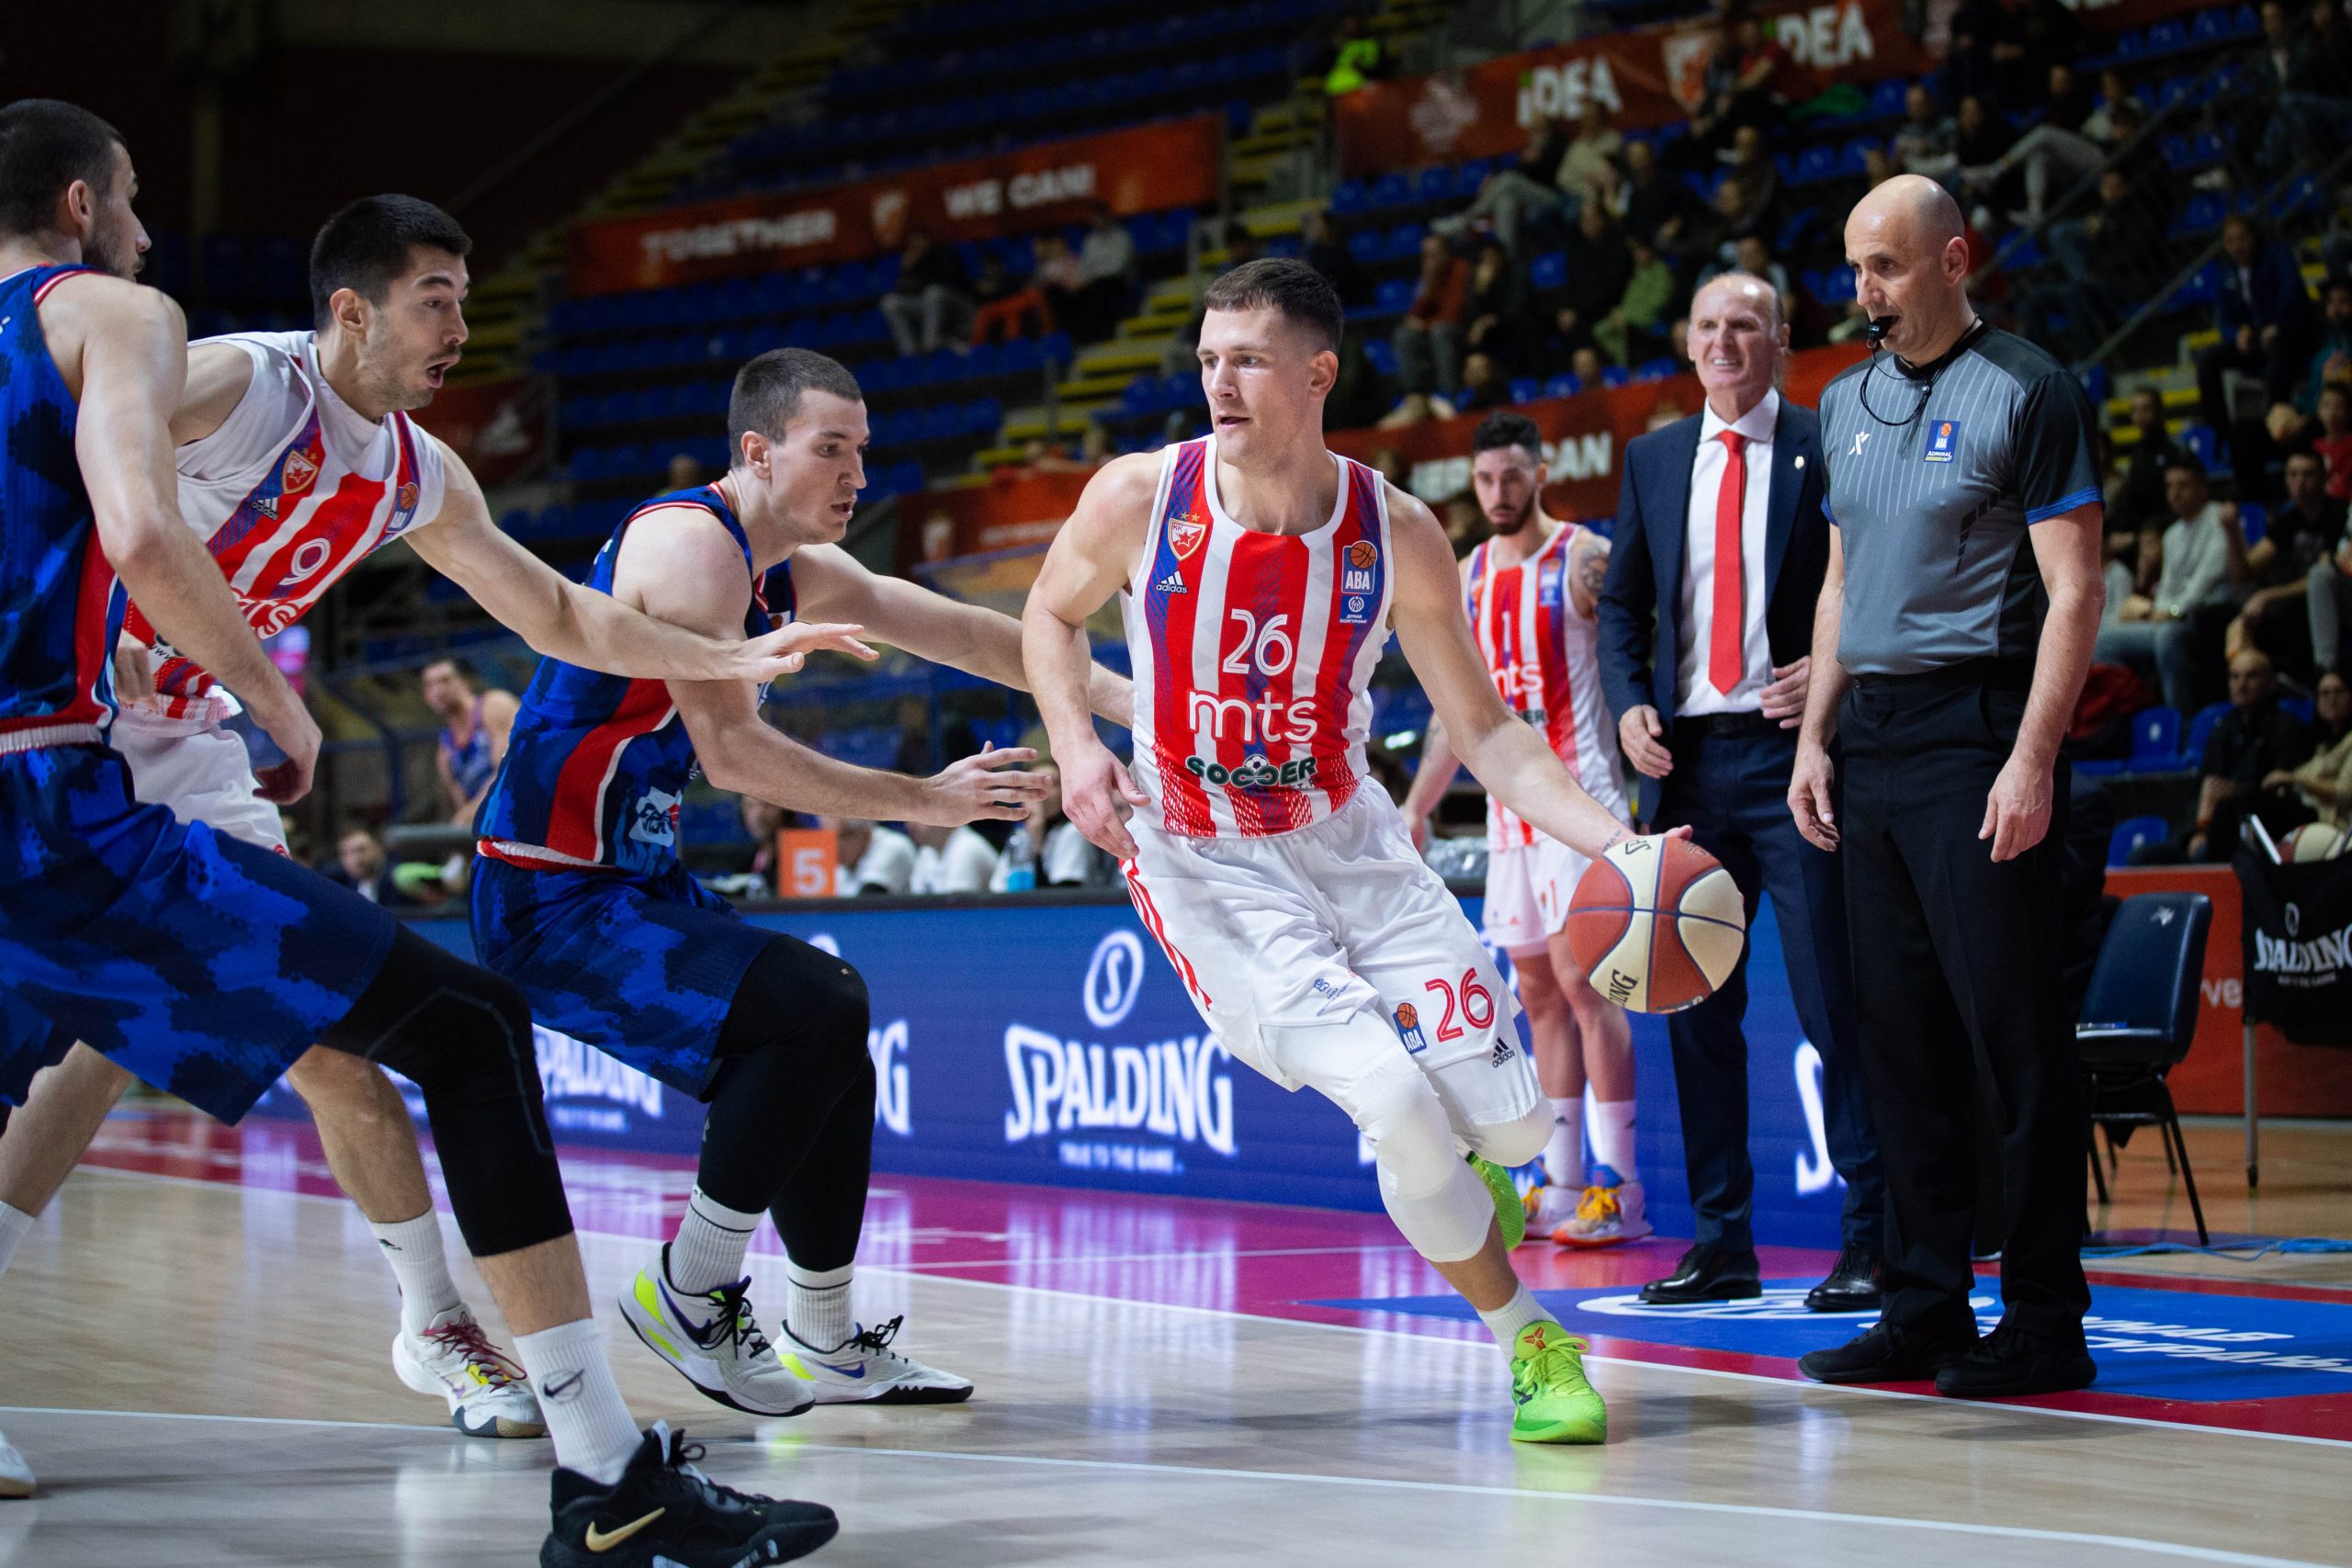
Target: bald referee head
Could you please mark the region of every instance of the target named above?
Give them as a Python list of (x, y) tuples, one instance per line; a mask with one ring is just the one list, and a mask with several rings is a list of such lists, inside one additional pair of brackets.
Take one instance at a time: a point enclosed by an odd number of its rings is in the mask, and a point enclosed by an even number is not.
[[(2083, 1215), (2081, 1086), (2058, 961), (2060, 745), (2082, 686), (2100, 616), (2100, 495), (2092, 412), (2075, 378), (2038, 346), (1978, 319), (1965, 294), (1970, 251), (1957, 204), (1932, 180), (1903, 175), (1871, 191), (1849, 217), (1844, 243), (1876, 341), (1870, 356), (1825, 388), (1819, 417), (1832, 548), (1816, 615), (1808, 704), (1789, 798), (1801, 832), (1842, 859), (1860, 1056), (1882, 1153), (1888, 1219), (1882, 1323), (1858, 1340), (1801, 1359), (1807, 1373), (1831, 1382), (1935, 1380), (1945, 1394), (2014, 1395), (2081, 1388), (2096, 1375), (2081, 1325), (2089, 1297), (2077, 1253)], [(1976, 1106), (1998, 1107), (2007, 1224), (2001, 1331), (1979, 1346), (1971, 1302)]]

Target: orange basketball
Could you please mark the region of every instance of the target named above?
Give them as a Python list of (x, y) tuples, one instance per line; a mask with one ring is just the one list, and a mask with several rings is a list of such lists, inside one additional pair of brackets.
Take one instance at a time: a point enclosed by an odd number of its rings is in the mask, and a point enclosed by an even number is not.
[(1745, 945), (1743, 897), (1730, 874), (1707, 852), (1685, 840), (1642, 836), (1621, 843), (1588, 868), (1572, 897), (1566, 933), (1574, 955), (1602, 997), (1630, 1010), (1660, 1013), (1680, 1010), (1706, 998), (1729, 976)]

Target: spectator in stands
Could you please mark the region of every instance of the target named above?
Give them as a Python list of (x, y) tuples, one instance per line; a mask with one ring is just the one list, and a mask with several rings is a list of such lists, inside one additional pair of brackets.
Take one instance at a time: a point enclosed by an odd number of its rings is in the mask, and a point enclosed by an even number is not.
[(1628, 367), (1661, 350), (1665, 318), (1676, 293), (1676, 281), (1670, 266), (1652, 243), (1636, 238), (1628, 244), (1634, 265), (1624, 292), (1616, 307), (1593, 326), (1594, 343), (1618, 363)]
[(1420, 272), (1412, 302), (1392, 335), (1400, 382), (1407, 392), (1434, 393), (1450, 398), (1458, 386), (1468, 298), (1470, 268), (1440, 234), (1430, 233), (1422, 242)]
[(1724, 146), (1744, 127), (1770, 132), (1780, 128), (1788, 97), (1803, 91), (1802, 74), (1783, 47), (1765, 28), (1760, 19), (1743, 6), (1735, 10), (1721, 31), (1707, 70), (1705, 96), (1701, 113), (1692, 117), (1692, 134), (1702, 145)]
[[(1204, 308), (1196, 302), (1189, 321), (1173, 334), (1161, 357), (1160, 373), (1163, 378), (1199, 372), (1198, 345), (1205, 314)], [(1255, 260), (1263, 254), (1262, 243), (1241, 220), (1232, 219), (1222, 227), (1221, 237), (1225, 260), (1216, 271), (1216, 276)]]
[(519, 702), (513, 693), (501, 689), (483, 690), (471, 664), (460, 657), (451, 656), (434, 660), (420, 671), (421, 692), (427, 705), (441, 720), (435, 752), (435, 764), (451, 822), (470, 827), (481, 802), (502, 763)]
[(868, 819), (818, 817), (818, 826), (835, 833), (836, 852), (835, 893), (840, 897), (894, 896), (909, 893), (917, 857), (917, 847), (907, 834)]
[(1651, 143), (1636, 141), (1623, 148), (1624, 176), (1615, 185), (1607, 205), (1623, 232), (1642, 234), (1670, 254), (1675, 251), (1688, 224), (1693, 202), (1690, 187), (1662, 165)]
[[(2352, 670), (2352, 645), (2346, 644), (2344, 627), (2352, 618), (2352, 526), (2335, 544), (2330, 557), (2313, 564), (2307, 578), (2307, 611), (2315, 663), (2321, 669)], [(2323, 401), (2332, 399), (2341, 407), (2347, 400), (2343, 389), (2331, 388)]]
[(1942, 180), (1960, 165), (1956, 151), (1958, 130), (1954, 118), (1942, 113), (1928, 87), (1916, 83), (1905, 92), (1904, 121), (1893, 138), (1893, 153), (1902, 171)]
[(969, 823), (952, 828), (925, 824), (910, 824), (916, 852), (907, 892), (915, 895), (977, 895), (987, 891), (1010, 829), (1008, 824), (993, 820), (984, 823)]
[(1786, 269), (1772, 254), (1762, 235), (1751, 234), (1736, 242), (1730, 265), (1717, 261), (1702, 271), (1695, 286), (1702, 288), (1720, 275), (1733, 270), (1768, 280), (1781, 300), (1781, 318), (1783, 321), (1793, 321), (1797, 304)]
[(1865, 189), (1873, 189), (1903, 172), (1888, 144), (1873, 142), (1864, 148), (1862, 160)]
[(883, 296), (879, 304), (901, 356), (933, 352), (952, 342), (960, 347), (970, 325), (975, 307), (971, 281), (963, 262), (952, 247), (937, 244), (924, 230), (910, 230), (901, 252), (898, 275), (889, 291)]
[(2062, 196), (2099, 171), (2110, 148), (2084, 130), (2094, 108), (2086, 92), (2080, 87), (2072, 65), (2061, 64), (2051, 68), (2042, 119), (1992, 161), (1962, 166), (1965, 199), (1990, 199), (1998, 186), (2014, 173), (2021, 175), (2027, 223), (2039, 229), (2046, 220), (2053, 194)]
[(1393, 447), (1385, 446), (1374, 450), (1368, 465), (1386, 481), (1401, 490), (1409, 490), (1410, 470), (1400, 454)]
[[(1063, 813), (1060, 792), (1057, 786), (1030, 804), (1029, 814), (1008, 843), (989, 883), (992, 891), (1005, 891), (1017, 874), (1018, 842), (1023, 834), (1035, 848), (1035, 886), (1041, 887), (1108, 887), (1118, 881), (1115, 862), (1091, 844)], [(1029, 770), (1058, 782), (1058, 769), (1049, 761), (1041, 761)]]
[(1738, 219), (1724, 213), (1731, 230), (1727, 237), (1735, 241), (1752, 231), (1770, 232), (1778, 222), (1781, 201), (1780, 178), (1762, 129), (1751, 124), (1740, 127), (1734, 134), (1732, 160), (1723, 183), (1739, 186), (1744, 198)]
[(1973, 94), (1961, 98), (1955, 121), (1954, 154), (1958, 166), (1943, 181), (1958, 199), (1963, 197), (1966, 189), (1965, 170), (1996, 164), (2013, 147), (2016, 138), (2007, 124), (1984, 97)]
[[(2306, 656), (2318, 653), (2309, 635), (2309, 586), (2315, 568), (2334, 569), (2333, 555), (2346, 535), (2347, 506), (2326, 494), (2324, 463), (2316, 452), (2302, 447), (2288, 452), (2284, 467), (2285, 499), (2269, 512), (2262, 538), (2247, 547), (2246, 559), (2253, 588), (2228, 629), (2224, 649), (2233, 655), (2245, 648), (2260, 646), (2280, 668), (2307, 671)], [(2323, 666), (2333, 660), (2314, 660)]]
[(1337, 231), (1326, 209), (1310, 211), (1304, 221), (1302, 259), (1329, 282), (1346, 308), (1367, 303), (1370, 297), (1362, 267), (1348, 252), (1344, 240)]
[[(2076, 357), (2092, 351), (2100, 339), (2159, 286), (2169, 265), (2160, 223), (2147, 200), (2120, 166), (2100, 172), (2098, 209), (2084, 218), (2052, 224), (2047, 229), (2052, 262), (2041, 279), (2027, 289), (2019, 304), (2030, 334)], [(2067, 323), (2062, 332), (2052, 323), (2052, 313), (2064, 313)]]
[(1590, 343), (1574, 350), (1570, 362), (1570, 371), (1584, 387), (1594, 387), (1602, 383), (1606, 364), (1599, 348)]
[(2352, 388), (2330, 385), (2323, 387), (2317, 400), (2318, 431), (2309, 437), (2309, 444), (2319, 452), (2327, 468), (2329, 494), (2339, 500), (2352, 500)]
[(1077, 452), (1074, 457), (1055, 446), (1047, 446), (1030, 460), (1030, 467), (1038, 473), (1069, 473), (1091, 472), (1103, 465), (1112, 455), (1107, 430), (1099, 423), (1090, 420), (1082, 430)]
[(2229, 671), (2230, 708), (2213, 727), (2200, 761), (2200, 784), (2196, 822), (2188, 834), (2168, 844), (2144, 846), (2132, 856), (2133, 863), (2160, 863), (2165, 861), (2227, 862), (2233, 854), (2245, 818), (2256, 815), (2275, 838), (2314, 815), (2292, 783), (2290, 772), (2307, 761), (2313, 750), (2312, 731), (2276, 704), (2276, 672), (2266, 654), (2249, 649), (2230, 660)]
[(1539, 368), (1547, 375), (1567, 365), (1577, 350), (1591, 344), (1593, 326), (1621, 300), (1633, 268), (1632, 254), (1624, 237), (1600, 203), (1594, 203), (1579, 213), (1577, 233), (1566, 246), (1564, 282), (1544, 292), (1537, 303), (1545, 344)]
[(2265, 172), (2281, 172), (2321, 146), (2339, 145), (2352, 130), (2352, 71), (2347, 71), (2347, 30), (2338, 9), (2324, 0), (2311, 6), (2309, 29), (2297, 38), (2282, 4), (2278, 4), (2283, 49), (2270, 32), (2270, 5), (2264, 6), (2264, 85), (2277, 79), (2279, 86), (2256, 161)]
[(2251, 217), (2236, 213), (2222, 225), (2223, 261), (2217, 320), (2222, 342), (2197, 356), (2201, 413), (2216, 431), (2228, 431), (2232, 418), (2223, 378), (2231, 371), (2260, 377), (2266, 391), (2265, 405), (2290, 399), (2308, 368), (2308, 352), (2315, 329), (2312, 302), (2294, 255), (2285, 244), (2265, 240)]
[(2342, 831), (2352, 825), (2352, 686), (2342, 671), (2329, 670), (2321, 673), (2314, 690), (2313, 753), (2303, 764), (2291, 770), (2275, 770), (2262, 781), (2265, 789), (2292, 790), (2321, 821)]
[(1335, 98), (1355, 91), (1387, 73), (1387, 64), (1380, 39), (1367, 34), (1363, 17), (1351, 9), (1340, 17), (1318, 67), (1326, 95)]
[(1522, 227), (1531, 217), (1556, 210), (1562, 201), (1561, 169), (1569, 146), (1567, 134), (1558, 121), (1549, 117), (1538, 117), (1529, 129), (1528, 139), (1515, 165), (1498, 170), (1485, 177), (1474, 200), (1462, 213), (1436, 220), (1430, 227), (1442, 233), (1457, 236), (1483, 224), (1516, 254), (1521, 254)]
[(355, 892), (369, 901), (389, 908), (415, 907), (420, 901), (401, 886), (381, 841), (369, 828), (356, 824), (346, 828), (337, 840), (337, 863), (319, 869), (328, 880)]
[(1951, 48), (1946, 61), (1960, 93), (1984, 96), (1990, 107), (2024, 108), (2052, 64), (2075, 60), (2081, 51), (2081, 24), (2060, 0), (1965, 0), (1951, 19)]
[(1577, 118), (1555, 175), (1560, 205), (1571, 219), (1589, 202), (1603, 199), (1607, 189), (1616, 179), (1615, 162), (1624, 144), (1621, 133), (1607, 124), (1599, 106), (1589, 101)]
[(974, 296), (977, 307), (972, 319), (970, 341), (975, 345), (993, 341), (1008, 341), (1028, 335), (1044, 336), (1052, 330), (1053, 314), (1046, 294), (1030, 280), (1013, 277), (1000, 255), (992, 254), (985, 258), (979, 276), (974, 282)]
[(671, 491), (689, 489), (704, 483), (702, 466), (694, 457), (683, 450), (672, 454), (665, 467), (665, 488)]
[(1091, 343), (1107, 337), (1132, 305), (1137, 275), (1137, 260), (1132, 235), (1107, 203), (1097, 203), (1077, 259), (1078, 284), (1069, 329), (1077, 342)]
[(2191, 453), (2175, 453), (2165, 471), (2167, 503), (2175, 518), (2163, 534), (2160, 572), (2154, 595), (2127, 599), (2113, 625), (2103, 627), (2095, 648), (2094, 660), (2154, 671), (2166, 704), (2185, 713), (2196, 710), (2201, 636), (2206, 634), (2205, 612), (2232, 605), (2237, 593), (2232, 569), (2244, 551), (2233, 542), (2239, 527), (2234, 507), (2211, 500), (2205, 468)]
[(1486, 412), (1508, 404), (1511, 400), (1507, 381), (1493, 355), (1486, 352), (1472, 352), (1464, 361), (1462, 382), (1455, 405), (1457, 414)]
[(1490, 241), (1480, 248), (1471, 274), (1464, 335), (1464, 349), (1471, 354), (1485, 353), (1512, 371), (1532, 367), (1528, 353), (1528, 301), (1525, 271), (1498, 243)]
[(2298, 411), (2304, 415), (2315, 415), (2321, 390), (2329, 384), (2352, 385), (2352, 276), (2334, 276), (2326, 279), (2322, 288), (2322, 333), (2310, 356), (2308, 372), (2294, 402)]
[[(2175, 455), (2161, 394), (2154, 387), (2143, 387), (2132, 393), (2125, 425), (2137, 434), (2121, 476), (2108, 496), (2108, 522), (2112, 530), (2126, 531), (2167, 519), (2165, 471)], [(2154, 555), (2148, 563), (2153, 576)]]
[(1398, 429), (1430, 421), (1453, 418), (1456, 412), (1453, 403), (1446, 398), (1418, 391), (1406, 391), (1392, 410), (1376, 422), (1375, 429)]
[(1082, 280), (1077, 257), (1062, 232), (1052, 231), (1039, 236), (1035, 242), (1036, 262), (1031, 275), (1031, 284), (1044, 295), (1054, 324), (1068, 331), (1079, 312)]

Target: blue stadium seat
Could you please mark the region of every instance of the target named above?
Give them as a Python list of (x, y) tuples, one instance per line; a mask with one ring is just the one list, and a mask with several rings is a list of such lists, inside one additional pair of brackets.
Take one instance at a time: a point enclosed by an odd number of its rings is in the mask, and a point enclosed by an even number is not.
[(1385, 236), (1375, 229), (1359, 229), (1351, 234), (1347, 243), (1347, 251), (1351, 259), (1363, 265), (1375, 265), (1382, 259), (1385, 249)]
[(1393, 346), (1385, 337), (1374, 337), (1364, 341), (1363, 347), (1366, 360), (1384, 377), (1394, 378), (1397, 373), (1397, 366)]
[(2179, 17), (2168, 17), (2150, 24), (2145, 34), (2145, 53), (2151, 57), (2185, 51), (2190, 43), (2187, 24)]
[(1329, 205), (1330, 213), (1335, 216), (1351, 216), (1365, 210), (1370, 205), (1371, 189), (1363, 179), (1350, 179), (1343, 182), (1333, 193)]
[(2161, 842), (2168, 837), (2168, 825), (2162, 816), (2146, 815), (2131, 818), (2118, 824), (2111, 836), (2107, 860), (2109, 867), (2127, 864), (2132, 852), (2143, 844)]
[(2220, 461), (2220, 444), (2216, 433), (2208, 425), (2200, 423), (2188, 426), (2181, 434), (2181, 444), (2195, 455), (2210, 472), (2218, 470)]
[(1423, 170), (1415, 182), (1415, 197), (1420, 202), (1440, 202), (1453, 199), (1456, 193), (1455, 175), (1450, 166), (1439, 165)]
[(2230, 707), (2228, 703), (2222, 702), (2211, 705), (2198, 712), (2190, 721), (2182, 753), (2185, 763), (2192, 768), (2199, 765), (2212, 730)]
[(1572, 372), (1562, 372), (1552, 377), (1544, 383), (1544, 395), (1548, 398), (1565, 398), (1577, 396), (1583, 389), (1581, 379)]
[(1543, 394), (1543, 386), (1535, 378), (1519, 378), (1511, 380), (1509, 385), (1510, 399), (1513, 403), (1523, 404), (1537, 400)]
[(2159, 706), (2143, 710), (2132, 720), (2132, 744), (2128, 765), (2132, 772), (2168, 772), (2180, 766), (2181, 715), (2170, 706)]
[(2267, 508), (2258, 502), (2243, 502), (2238, 504), (2239, 518), (2245, 543), (2249, 547), (2259, 543), (2265, 534), (2267, 525)]
[(1676, 360), (1669, 356), (1657, 356), (1634, 368), (1632, 378), (1636, 381), (1645, 381), (1668, 378), (1676, 374), (1680, 367)]
[(2312, 698), (2298, 696), (2284, 696), (2278, 699), (2279, 710), (2307, 727), (2314, 723), (2315, 705)]
[(1622, 366), (1610, 366), (1604, 368), (1601, 378), (1603, 386), (1613, 388), (1628, 385), (1632, 378), (1631, 371)]
[(503, 533), (513, 537), (527, 537), (532, 515), (526, 508), (516, 507), (508, 509), (499, 515), (498, 527)]
[(1410, 223), (1400, 225), (1391, 231), (1387, 237), (1385, 247), (1385, 257), (1390, 261), (1411, 260), (1418, 258), (1427, 232), (1423, 225)]
[(1403, 173), (1392, 172), (1380, 176), (1374, 185), (1369, 202), (1374, 209), (1407, 205), (1412, 198), (1410, 183)]
[(1398, 277), (1385, 280), (1379, 285), (1374, 300), (1374, 311), (1383, 314), (1400, 314), (1409, 308), (1415, 292), (1415, 282), (1409, 278)]
[(1529, 278), (1531, 287), (1539, 290), (1553, 289), (1563, 287), (1566, 282), (1566, 259), (1564, 252), (1554, 251), (1542, 254), (1534, 257), (1530, 265)]
[(1795, 159), (1790, 183), (1800, 184), (1815, 183), (1836, 177), (1838, 174), (1838, 152), (1828, 146), (1816, 144), (1804, 149)]
[(1198, 373), (1179, 372), (1165, 378), (1161, 385), (1161, 407), (1171, 412), (1180, 412), (1199, 407), (1204, 400)]
[(967, 402), (961, 411), (964, 432), (968, 434), (993, 436), (1003, 423), (1002, 406), (997, 399), (982, 398)]

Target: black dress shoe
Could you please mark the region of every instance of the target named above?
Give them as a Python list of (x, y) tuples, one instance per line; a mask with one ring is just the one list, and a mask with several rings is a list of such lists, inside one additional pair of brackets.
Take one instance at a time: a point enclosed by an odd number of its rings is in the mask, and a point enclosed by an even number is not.
[(1936, 1386), (1939, 1393), (1960, 1398), (1993, 1398), (2068, 1392), (2090, 1386), (2097, 1377), (2097, 1367), (2080, 1333), (2051, 1337), (2005, 1321), (1969, 1353), (1937, 1372)]
[(1882, 1260), (1874, 1249), (1850, 1245), (1843, 1248), (1829, 1275), (1806, 1294), (1805, 1304), (1810, 1311), (1824, 1313), (1850, 1313), (1880, 1310), (1883, 1303)]
[(1973, 1324), (1941, 1330), (1893, 1325), (1883, 1321), (1846, 1345), (1805, 1354), (1797, 1363), (1804, 1375), (1826, 1383), (1871, 1383), (1927, 1381), (1968, 1355), (1979, 1342)]
[(1640, 1301), (1653, 1304), (1679, 1304), (1754, 1298), (1761, 1294), (1758, 1258), (1751, 1248), (1736, 1252), (1707, 1245), (1698, 1245), (1686, 1251), (1671, 1276), (1646, 1284), (1640, 1292)]

